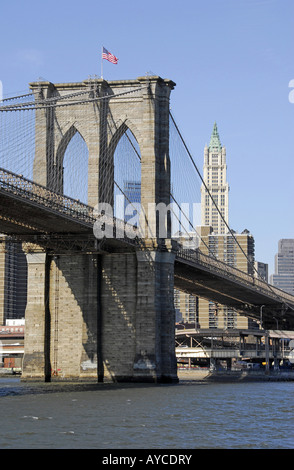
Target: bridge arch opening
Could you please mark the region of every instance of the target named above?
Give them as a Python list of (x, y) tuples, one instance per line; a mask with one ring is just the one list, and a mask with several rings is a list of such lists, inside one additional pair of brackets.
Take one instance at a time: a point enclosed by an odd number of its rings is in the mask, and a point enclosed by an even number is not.
[(113, 137), (110, 147), (113, 146), (114, 178), (114, 216), (135, 226), (139, 226), (139, 220), (141, 204), (141, 154), (139, 144), (134, 134), (126, 124), (122, 124)]
[(61, 175), (61, 179), (59, 183), (59, 191), (68, 196), (87, 204), (88, 200), (88, 164), (89, 154), (88, 147), (83, 137), (75, 126), (71, 126), (64, 136), (58, 148), (56, 158), (56, 165), (59, 170), (56, 175)]

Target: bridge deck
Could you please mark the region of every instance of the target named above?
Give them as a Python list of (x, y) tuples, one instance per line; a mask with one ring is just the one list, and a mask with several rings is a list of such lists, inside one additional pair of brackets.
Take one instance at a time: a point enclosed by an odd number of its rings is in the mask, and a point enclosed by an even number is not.
[(260, 319), (260, 309), (263, 304), (263, 321), (272, 321), (272, 326), (276, 325), (274, 317), (279, 321), (293, 323), (294, 319), (294, 296), (291, 295), (239, 270), (226, 265), (223, 263), (199, 252), (190, 250), (186, 251), (180, 250), (176, 258), (175, 265), (175, 287), (186, 292), (212, 301), (219, 304), (226, 305), (255, 319)]
[[(77, 237), (91, 240), (91, 246), (87, 245), (87, 250), (97, 251), (97, 242), (93, 233), (93, 227), (95, 222), (94, 209), (78, 201), (56, 193), (19, 175), (0, 169), (0, 209), (1, 233), (23, 237), (36, 236), (36, 243), (53, 235)], [(175, 287), (187, 292), (233, 308), (256, 319), (260, 318), (260, 308), (263, 304), (263, 321), (271, 322), (274, 327), (277, 320), (281, 322), (281, 327), (285, 329), (285, 325), (294, 325), (294, 297), (249, 275), (207, 256), (196, 250), (180, 250), (177, 254), (175, 264)], [(135, 240), (125, 237), (125, 239), (107, 239), (105, 242), (110, 250), (130, 250), (135, 248)]]

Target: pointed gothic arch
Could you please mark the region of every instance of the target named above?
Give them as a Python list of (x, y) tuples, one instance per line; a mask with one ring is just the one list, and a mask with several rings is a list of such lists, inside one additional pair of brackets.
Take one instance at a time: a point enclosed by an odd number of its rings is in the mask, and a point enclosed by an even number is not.
[[(83, 136), (76, 125), (77, 124), (72, 124), (63, 135), (57, 147), (55, 158), (55, 166), (56, 170), (55, 174), (56, 182), (56, 191), (87, 203), (87, 196), (86, 192), (80, 192), (82, 187), (87, 187), (88, 177), (88, 154), (88, 148), (85, 140)], [(82, 180), (82, 184), (79, 185), (78, 177)], [(79, 159), (76, 158), (76, 152), (79, 152)], [(82, 153), (87, 159), (80, 158)], [(81, 149), (81, 144), (87, 151)], [(79, 139), (79, 146), (77, 143), (77, 139)]]
[(131, 218), (134, 225), (138, 225), (139, 220), (141, 197), (141, 155), (140, 146), (136, 137), (125, 121), (117, 130), (110, 145), (111, 153), (110, 157), (113, 161), (114, 168), (113, 173), (114, 185), (113, 189), (114, 195), (114, 215), (121, 220), (130, 221)]

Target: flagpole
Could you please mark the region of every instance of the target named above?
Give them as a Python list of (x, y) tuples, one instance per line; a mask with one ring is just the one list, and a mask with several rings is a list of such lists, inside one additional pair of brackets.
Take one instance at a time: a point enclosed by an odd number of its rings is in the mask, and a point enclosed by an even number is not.
[(103, 79), (103, 46), (101, 46), (101, 79)]

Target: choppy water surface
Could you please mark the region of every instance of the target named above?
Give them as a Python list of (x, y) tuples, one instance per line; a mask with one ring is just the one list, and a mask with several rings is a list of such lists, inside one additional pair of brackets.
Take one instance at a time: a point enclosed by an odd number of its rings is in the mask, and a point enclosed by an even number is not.
[(0, 379), (0, 449), (24, 448), (31, 449), (83, 448), (102, 449), (198, 449), (209, 448), (233, 449), (273, 449), (294, 448), (294, 382), (224, 383), (185, 382), (175, 385), (131, 385), (101, 384), (89, 387), (49, 384), (38, 386), (20, 383), (19, 379)]

